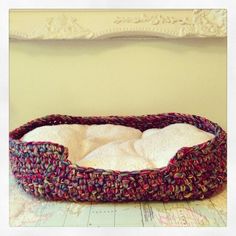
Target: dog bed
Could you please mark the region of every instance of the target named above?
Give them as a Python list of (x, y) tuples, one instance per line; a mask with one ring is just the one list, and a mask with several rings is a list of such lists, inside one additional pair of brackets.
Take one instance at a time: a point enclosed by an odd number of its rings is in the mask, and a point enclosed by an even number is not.
[[(58, 115), (53, 115), (34, 120), (16, 129), (10, 133), (10, 160), (13, 172), (19, 184), (23, 187), (25, 191), (37, 197), (54, 200), (91, 201), (136, 201), (159, 200), (166, 201), (170, 200), (201, 199), (210, 196), (223, 187), (226, 180), (226, 132), (216, 124), (202, 117), (175, 113), (165, 113), (167, 114), (127, 117), (116, 116), (102, 117), (77, 117)], [(142, 147), (154, 144), (160, 149), (164, 139), (163, 133), (170, 132), (173, 127), (178, 131), (177, 136), (171, 134), (167, 139), (170, 149), (159, 151), (158, 163), (152, 162), (158, 154), (154, 153), (154, 159), (146, 159), (153, 155), (143, 155), (144, 159), (139, 159), (140, 151), (146, 150)], [(171, 145), (185, 136), (190, 140), (186, 135), (186, 129), (179, 134), (180, 127), (186, 124), (202, 131), (200, 136), (193, 135), (192, 142), (182, 142), (183, 147), (174, 145), (171, 152)], [(52, 137), (54, 128), (59, 129), (63, 126), (68, 126), (66, 131), (70, 133), (71, 140), (68, 144)], [(77, 137), (83, 137), (86, 129), (86, 139), (77, 139), (78, 146), (74, 145), (74, 157), (70, 157), (73, 153), (72, 149), (75, 138), (72, 134), (76, 133)], [(80, 147), (86, 140), (84, 147), (91, 145), (96, 149), (85, 150)], [(120, 160), (123, 165), (114, 165), (114, 160)], [(109, 134), (105, 141), (100, 132)], [(96, 146), (99, 140), (103, 142), (101, 147)], [(91, 136), (93, 130), (101, 130), (95, 132), (97, 136)], [(50, 135), (43, 137), (48, 129)], [(124, 153), (125, 146), (125, 154), (121, 159), (120, 153)], [(131, 151), (126, 148), (135, 147)], [(41, 138), (38, 131), (36, 131), (41, 129)], [(205, 141), (199, 145), (198, 141)], [(118, 128), (120, 133), (116, 132)], [(58, 136), (58, 129), (56, 135)]]

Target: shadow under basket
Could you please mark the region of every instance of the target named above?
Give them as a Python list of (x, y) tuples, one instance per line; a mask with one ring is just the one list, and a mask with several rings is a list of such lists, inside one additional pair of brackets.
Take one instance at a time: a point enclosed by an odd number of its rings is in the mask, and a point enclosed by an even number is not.
[[(51, 115), (34, 120), (10, 132), (10, 161), (13, 173), (18, 182), (26, 192), (40, 198), (51, 200), (77, 201), (108, 202), (147, 201), (159, 200), (158, 201), (202, 199), (209, 197), (224, 187), (227, 179), (227, 138), (226, 133), (221, 127), (205, 118), (199, 116), (176, 113), (167, 113), (163, 114), (139, 116), (78, 117), (62, 115)], [(152, 128), (161, 128), (175, 123), (188, 123), (215, 135), (213, 139), (198, 145), (191, 147), (184, 147), (179, 150), (166, 167), (133, 171), (124, 171), (99, 169), (88, 167), (82, 167), (71, 163), (68, 159), (68, 148), (55, 143), (45, 142), (24, 142), (20, 140), (23, 135), (32, 130), (38, 127), (47, 125), (70, 124), (111, 124), (127, 126), (139, 129), (141, 131)]]

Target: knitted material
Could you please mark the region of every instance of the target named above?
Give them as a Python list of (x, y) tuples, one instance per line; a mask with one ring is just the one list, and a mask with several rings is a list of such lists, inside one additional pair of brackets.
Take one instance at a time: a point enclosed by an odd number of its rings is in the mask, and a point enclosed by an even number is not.
[[(226, 162), (227, 162), (226, 133), (221, 127), (205, 118), (199, 116), (174, 113), (166, 113), (166, 114), (124, 117), (120, 116), (96, 117), (78, 117), (59, 115), (52, 115), (34, 120), (10, 132), (10, 160), (12, 171), (18, 182), (23, 188), (27, 192), (35, 196), (49, 200), (92, 201), (117, 202), (126, 201), (144, 201), (159, 200), (163, 201), (176, 200), (199, 199), (209, 197), (222, 188), (226, 182), (227, 177)], [(166, 167), (153, 169), (148, 169), (136, 171), (118, 171), (81, 167), (77, 165), (73, 165), (67, 158), (68, 154), (68, 149), (64, 146), (48, 142), (24, 142), (20, 140), (23, 135), (37, 127), (46, 125), (69, 124), (112, 124), (128, 126), (139, 129), (141, 131), (152, 128), (162, 128), (173, 123), (188, 123), (215, 135), (213, 139), (201, 144), (190, 147), (184, 147), (179, 150)]]

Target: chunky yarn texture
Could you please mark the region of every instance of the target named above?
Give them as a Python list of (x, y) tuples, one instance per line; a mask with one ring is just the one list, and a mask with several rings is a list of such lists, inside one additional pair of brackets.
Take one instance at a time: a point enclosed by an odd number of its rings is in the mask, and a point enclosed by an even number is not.
[[(227, 178), (227, 171), (226, 167), (227, 161), (227, 138), (226, 133), (221, 127), (205, 118), (199, 116), (176, 113), (164, 113), (166, 114), (138, 116), (79, 117), (60, 115), (52, 115), (34, 120), (10, 132), (10, 160), (12, 171), (17, 181), (23, 188), (27, 192), (37, 197), (44, 198), (48, 200), (54, 200), (110, 202), (135, 201), (148, 201), (157, 200), (161, 201), (178, 200), (201, 199), (211, 196), (218, 191), (225, 185)], [(142, 131), (153, 128), (161, 128), (176, 123), (187, 123), (215, 135), (213, 139), (201, 144), (190, 147), (184, 147), (179, 150), (166, 167), (133, 171), (119, 171), (99, 169), (87, 167), (81, 167), (68, 161), (68, 149), (64, 146), (48, 142), (24, 142), (20, 140), (23, 135), (32, 130), (38, 127), (46, 125), (69, 124), (109, 124), (122, 125), (136, 128)]]

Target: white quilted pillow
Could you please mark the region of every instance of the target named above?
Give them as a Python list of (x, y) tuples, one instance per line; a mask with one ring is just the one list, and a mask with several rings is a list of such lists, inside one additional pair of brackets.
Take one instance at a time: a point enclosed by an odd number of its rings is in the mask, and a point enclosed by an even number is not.
[(180, 123), (181, 124), (173, 124), (161, 129), (150, 129), (143, 132), (143, 133), (137, 129), (119, 125), (113, 125), (109, 124), (103, 125), (79, 125), (75, 124), (71, 125), (67, 125), (43, 126), (35, 129), (29, 132), (22, 137), (22, 141), (48, 141), (66, 146), (69, 150), (69, 155), (68, 159), (73, 163), (76, 163), (81, 166), (118, 170), (135, 170), (155, 168), (166, 166), (170, 160), (181, 147), (190, 147), (212, 139), (214, 135), (199, 129), (192, 125)]

